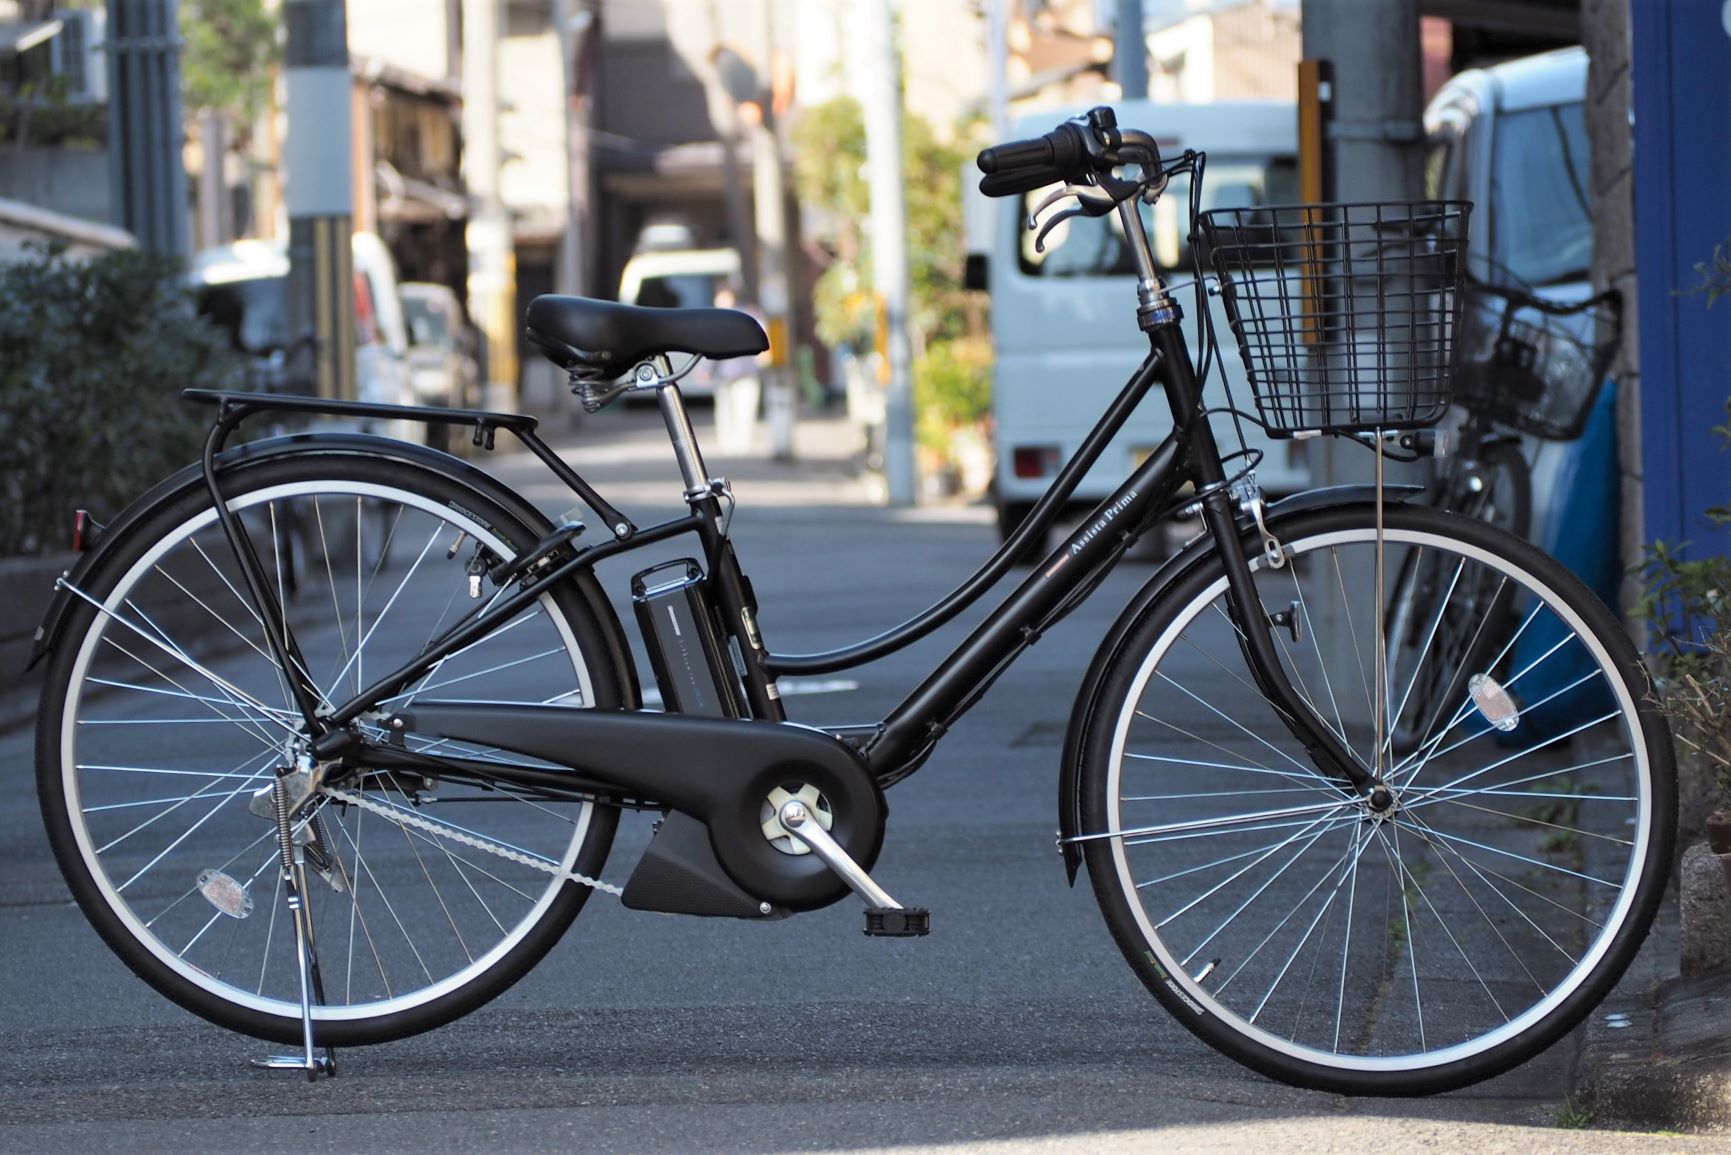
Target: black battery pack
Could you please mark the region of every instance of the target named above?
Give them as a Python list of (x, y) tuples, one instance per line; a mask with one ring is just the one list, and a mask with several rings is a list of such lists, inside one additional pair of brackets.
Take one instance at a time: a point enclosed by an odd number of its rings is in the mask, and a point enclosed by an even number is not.
[(743, 717), (737, 679), (726, 656), (726, 644), (718, 628), (704, 572), (695, 560), (681, 559), (653, 567), (634, 576), (631, 585), (636, 614), (666, 711), (717, 717)]

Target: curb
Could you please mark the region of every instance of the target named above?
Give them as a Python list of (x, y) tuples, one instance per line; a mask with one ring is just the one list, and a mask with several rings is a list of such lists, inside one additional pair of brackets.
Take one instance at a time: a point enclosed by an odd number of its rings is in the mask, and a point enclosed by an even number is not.
[(1684, 978), (1675, 975), (1678, 946), (1678, 906), (1668, 897), (1649, 938), (1620, 984), (1589, 1017), (1575, 1081), (1575, 1094), (1592, 1108), (1594, 1127), (1714, 1132), (1731, 1129), (1731, 966)]

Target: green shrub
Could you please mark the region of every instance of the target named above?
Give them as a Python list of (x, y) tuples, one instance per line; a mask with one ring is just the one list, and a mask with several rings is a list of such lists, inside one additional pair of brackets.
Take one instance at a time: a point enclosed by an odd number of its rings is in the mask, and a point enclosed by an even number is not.
[[(1646, 592), (1634, 612), (1655, 628), (1651, 657), (1658, 681), (1662, 708), (1671, 722), (1680, 747), (1702, 759), (1715, 778), (1721, 806), (1731, 810), (1731, 557), (1708, 555), (1684, 561), (1677, 548), (1658, 541), (1649, 547), (1641, 572)], [(1731, 526), (1731, 503), (1706, 510), (1707, 521), (1716, 526)], [(1731, 447), (1731, 423), (1714, 429)]]
[(989, 341), (982, 339), (957, 339), (933, 343), (913, 367), (913, 391), (919, 437), (922, 443), (940, 453), (946, 449), (950, 433), (955, 429), (974, 425), (983, 420), (990, 410), (992, 353)]
[(32, 245), (19, 263), (0, 267), (0, 481), (0, 555), (49, 552), (66, 546), (74, 509), (87, 508), (104, 521), (150, 485), (198, 456), (212, 412), (183, 402), (178, 395), (183, 387), (236, 387), (243, 378), (243, 366), (220, 332), (196, 316), (176, 260), (139, 251), (121, 251), (86, 260), (69, 259), (61, 249)]

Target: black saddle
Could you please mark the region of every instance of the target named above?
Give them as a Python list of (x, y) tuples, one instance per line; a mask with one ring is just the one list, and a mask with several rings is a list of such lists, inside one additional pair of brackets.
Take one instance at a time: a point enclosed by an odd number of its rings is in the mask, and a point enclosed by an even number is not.
[(768, 339), (759, 323), (747, 313), (723, 308), (664, 308), (640, 307), (565, 295), (536, 296), (527, 309), (527, 335), (530, 342), (559, 367), (614, 378), (653, 355), (676, 352), (693, 353), (715, 360), (761, 353), (768, 348)]

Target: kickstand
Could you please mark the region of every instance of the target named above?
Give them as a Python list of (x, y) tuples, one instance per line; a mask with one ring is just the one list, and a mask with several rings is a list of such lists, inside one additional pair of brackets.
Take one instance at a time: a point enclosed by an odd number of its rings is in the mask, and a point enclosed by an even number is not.
[(304, 1070), (309, 1081), (336, 1074), (334, 1051), (328, 1044), (319, 1055), (315, 1046), (312, 1011), (314, 1005), (324, 1006), (325, 996), (317, 959), (310, 908), (306, 901), (305, 856), (294, 840), (288, 778), (294, 771), (286, 765), (278, 768), (273, 798), (281, 863), (280, 874), (294, 926), (302, 1026), (303, 1049), (300, 1054), (274, 1055), (252, 1061), (253, 1066), (270, 1069)]

